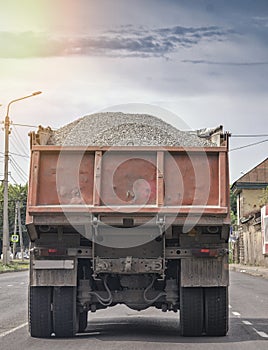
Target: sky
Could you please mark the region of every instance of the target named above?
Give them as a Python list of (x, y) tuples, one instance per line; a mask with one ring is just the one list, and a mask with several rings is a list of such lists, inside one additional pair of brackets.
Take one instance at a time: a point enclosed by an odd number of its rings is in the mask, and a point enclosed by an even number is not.
[[(230, 177), (232, 183), (267, 157), (268, 137), (268, 0), (67, 0), (0, 0), (0, 104), (0, 120), (4, 120), (8, 104), (11, 100), (28, 95), (35, 91), (42, 91), (42, 94), (11, 104), (9, 115), (14, 124), (10, 136), (10, 182), (23, 183), (27, 180), (29, 164), (29, 147), (28, 132), (38, 125), (49, 126), (56, 129), (80, 117), (103, 110), (113, 110), (156, 113), (164, 120), (179, 128), (197, 129), (221, 125), (232, 134), (230, 141)], [(0, 178), (3, 178), (3, 145), (4, 131), (0, 133)], [(259, 145), (238, 149), (243, 146), (262, 141)], [(257, 137), (237, 137), (236, 135), (265, 135)], [(33, 125), (33, 127), (20, 126), (15, 124)]]

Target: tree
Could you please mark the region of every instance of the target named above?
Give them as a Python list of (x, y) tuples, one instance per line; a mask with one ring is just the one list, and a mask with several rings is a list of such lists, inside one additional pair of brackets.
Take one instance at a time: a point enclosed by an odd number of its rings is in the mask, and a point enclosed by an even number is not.
[(231, 211), (235, 214), (233, 215), (237, 215), (237, 198), (233, 191), (230, 188), (230, 201)]
[(231, 218), (231, 223), (232, 225), (236, 224), (237, 220), (237, 198), (233, 191), (230, 188), (230, 206), (231, 210), (230, 214)]
[[(9, 184), (8, 188), (9, 196), (8, 207), (9, 229), (10, 234), (13, 233), (14, 228), (15, 214), (15, 209), (16, 201), (20, 201), (21, 207), (21, 219), (22, 225), (25, 225), (26, 213), (27, 194), (28, 190), (28, 186), (26, 185), (15, 185)], [(0, 240), (2, 244), (3, 236), (3, 184), (1, 184), (0, 187)], [(28, 242), (28, 238), (26, 234), (24, 232), (23, 239), (24, 237), (24, 242)]]

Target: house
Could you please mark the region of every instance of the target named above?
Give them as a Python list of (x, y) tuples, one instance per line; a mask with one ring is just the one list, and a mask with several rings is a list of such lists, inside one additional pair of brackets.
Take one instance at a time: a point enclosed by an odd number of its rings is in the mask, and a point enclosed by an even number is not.
[(262, 227), (261, 212), (261, 208), (263, 205), (268, 203), (263, 203), (263, 197), (264, 191), (268, 186), (268, 158), (267, 158), (233, 183), (231, 189), (237, 197), (237, 227), (233, 234), (237, 240), (234, 246), (234, 259), (236, 263), (268, 266), (268, 257), (264, 248), (265, 241), (263, 235), (264, 230)]

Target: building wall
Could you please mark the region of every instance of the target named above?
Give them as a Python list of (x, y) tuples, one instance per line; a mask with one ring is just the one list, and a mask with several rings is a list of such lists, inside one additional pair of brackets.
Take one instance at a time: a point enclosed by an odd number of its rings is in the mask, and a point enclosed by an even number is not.
[(239, 238), (234, 248), (235, 250), (234, 254), (235, 258), (235, 263), (239, 263), (247, 265), (252, 265), (263, 266), (268, 267), (268, 256), (262, 255), (262, 239), (261, 226), (260, 224), (254, 225), (250, 222), (240, 226), (240, 231)]
[(245, 217), (249, 215), (250, 213), (258, 211), (260, 208), (260, 202), (263, 195), (263, 190), (261, 189), (244, 189), (239, 193), (238, 197), (239, 211), (238, 209), (239, 217), (240, 218)]

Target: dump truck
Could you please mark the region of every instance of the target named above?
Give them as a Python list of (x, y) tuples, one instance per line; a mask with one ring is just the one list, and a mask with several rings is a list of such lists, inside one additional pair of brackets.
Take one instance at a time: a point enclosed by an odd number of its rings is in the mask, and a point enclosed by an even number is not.
[[(39, 131), (31, 133), (31, 159), (26, 224), (31, 243), (30, 258), (29, 305), (29, 330), (31, 336), (45, 338), (53, 335), (57, 337), (70, 337), (85, 330), (88, 324), (88, 314), (120, 304), (138, 311), (151, 307), (167, 312), (179, 312), (180, 324), (178, 331), (182, 336), (225, 336), (228, 330), (228, 291), (229, 281), (228, 258), (228, 243), (230, 222), (229, 209), (228, 142), (229, 135), (220, 127), (211, 132), (197, 132), (193, 137), (207, 140), (203, 147), (193, 145), (166, 145), (152, 144), (146, 145), (133, 143), (110, 145), (64, 143), (60, 144), (49, 142), (53, 131), (49, 128), (39, 127)], [(135, 140), (139, 139), (139, 135), (135, 134)]]

